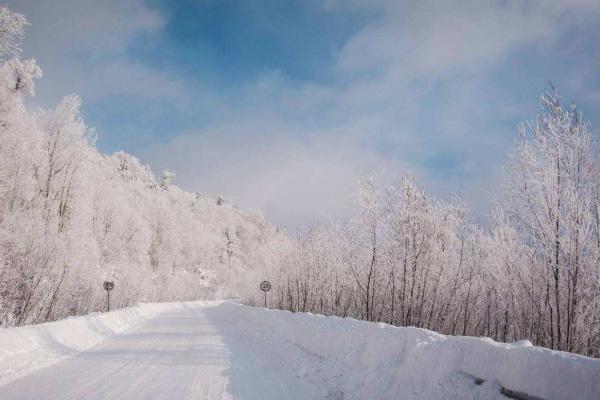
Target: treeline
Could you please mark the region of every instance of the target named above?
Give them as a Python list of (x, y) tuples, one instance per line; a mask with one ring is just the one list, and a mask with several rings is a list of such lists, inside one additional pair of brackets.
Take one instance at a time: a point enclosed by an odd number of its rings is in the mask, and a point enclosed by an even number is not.
[(371, 179), (362, 180), (355, 194), (359, 212), (347, 223), (314, 228), (299, 237), (297, 249), (269, 278), (274, 282), (270, 306), (290, 310), (351, 317), (403, 326), (416, 326), (454, 335), (487, 336), (499, 341), (529, 340), (541, 346), (600, 357), (600, 173), (597, 150), (587, 125), (574, 107), (562, 107), (554, 90), (541, 95), (541, 111), (536, 120), (522, 126), (517, 144), (508, 164), (499, 206), (494, 210), (491, 223), (485, 229), (474, 224), (461, 201), (444, 202), (428, 197), (409, 175), (390, 185), (382, 185)]
[(94, 132), (86, 126), (79, 112), (80, 100), (68, 95), (53, 111), (29, 110), (23, 102), (34, 94), (35, 82), (42, 74), (34, 60), (20, 60), (19, 45), (26, 19), (0, 6), (0, 327), (46, 321), (103, 309), (105, 298), (101, 283), (107, 278), (116, 281), (111, 302), (118, 308), (140, 301), (186, 300), (235, 295), (261, 304), (256, 284), (265, 276), (271, 281), (270, 306), (293, 311), (307, 311), (431, 329), (442, 333), (491, 337), (502, 342), (527, 339), (538, 345), (600, 357), (600, 154), (587, 124), (575, 107), (564, 107), (553, 89), (541, 96), (541, 112), (534, 121), (524, 124), (507, 166), (500, 199), (487, 226), (477, 226), (460, 200), (447, 202), (428, 197), (409, 175), (385, 186), (372, 179), (362, 179), (355, 193), (357, 212), (350, 221), (312, 228), (293, 241), (257, 213), (244, 212), (222, 200), (184, 191), (171, 184), (172, 173), (156, 178), (148, 167), (124, 152), (105, 157), (96, 150)]
[(41, 77), (41, 71), (34, 60), (19, 60), (19, 44), (26, 22), (24, 17), (0, 6), (0, 237), (0, 326), (5, 327), (40, 322), (105, 309), (105, 299), (102, 284), (105, 279), (116, 281), (111, 300), (112, 307), (123, 307), (139, 301), (189, 300), (244, 294), (245, 283), (240, 276), (257, 281), (263, 268), (274, 262), (278, 253), (289, 246), (289, 240), (259, 214), (243, 212), (225, 201), (183, 191), (171, 184), (172, 174), (167, 172), (159, 179), (135, 158), (123, 152), (104, 157), (94, 147), (94, 132), (86, 126), (79, 112), (80, 99), (69, 95), (53, 111), (28, 110), (24, 105), (25, 98), (34, 95), (35, 80)]

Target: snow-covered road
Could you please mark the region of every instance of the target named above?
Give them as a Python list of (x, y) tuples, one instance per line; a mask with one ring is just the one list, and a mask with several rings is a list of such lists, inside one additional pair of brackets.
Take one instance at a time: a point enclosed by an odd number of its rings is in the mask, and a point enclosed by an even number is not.
[(54, 365), (39, 370), (0, 387), (0, 400), (49, 399), (63, 400), (76, 399), (228, 399), (255, 400), (314, 399), (319, 397), (310, 383), (298, 377), (293, 365), (273, 351), (247, 337), (240, 335), (234, 322), (211, 307), (189, 307), (161, 314), (86, 351), (81, 352)]
[[(0, 330), (0, 400), (138, 399), (167, 400), (191, 399), (282, 400), (395, 400), (399, 398), (413, 400), (433, 399), (458, 400), (507, 400), (501, 393), (502, 387), (547, 400), (578, 399), (600, 399), (600, 360), (534, 347), (529, 342), (499, 343), (487, 338), (446, 336), (422, 329), (307, 314), (248, 307), (233, 301), (202, 302), (146, 304), (105, 313), (97, 313), (44, 324)], [(486, 381), (478, 386), (474, 376)]]

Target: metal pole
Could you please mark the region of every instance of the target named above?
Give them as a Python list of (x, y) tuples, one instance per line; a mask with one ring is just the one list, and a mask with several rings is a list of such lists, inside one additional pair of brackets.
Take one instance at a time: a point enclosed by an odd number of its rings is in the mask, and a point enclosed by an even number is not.
[(267, 293), (268, 292), (264, 291), (264, 307), (267, 308)]
[(107, 308), (108, 310), (106, 311), (110, 311), (110, 292), (111, 291), (107, 290)]

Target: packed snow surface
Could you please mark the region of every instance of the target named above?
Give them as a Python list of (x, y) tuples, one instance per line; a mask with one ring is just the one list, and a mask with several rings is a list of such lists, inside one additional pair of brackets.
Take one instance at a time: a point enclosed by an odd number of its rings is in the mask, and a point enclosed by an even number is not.
[(85, 316), (68, 318), (59, 321), (15, 328), (0, 329), (0, 384), (13, 380), (33, 370), (55, 363), (65, 357), (79, 351), (85, 350), (138, 324), (155, 316), (159, 313), (192, 306), (199, 303), (162, 303), (158, 304), (139, 304), (138, 306), (104, 313), (96, 313)]
[[(503, 387), (545, 399), (600, 399), (600, 360), (536, 347), (527, 342), (504, 344), (483, 338), (444, 336), (424, 329), (396, 327), (347, 319), (246, 307), (234, 301), (156, 304), (144, 304), (127, 309), (32, 326), (1, 330), (0, 336), (0, 399), (229, 399), (252, 400), (313, 399), (506, 399), (499, 390)], [(473, 376), (486, 381), (477, 385)]]

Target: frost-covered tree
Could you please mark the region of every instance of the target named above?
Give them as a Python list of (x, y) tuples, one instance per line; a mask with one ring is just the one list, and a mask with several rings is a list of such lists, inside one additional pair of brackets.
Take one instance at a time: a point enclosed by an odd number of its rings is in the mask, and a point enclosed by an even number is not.
[(3, 6), (0, 10), (0, 57), (4, 58), (18, 55), (21, 51), (20, 47), (23, 34), (24, 34), (24, 28), (28, 23), (25, 17), (19, 13), (15, 13)]
[(246, 296), (264, 275), (264, 270), (284, 256), (290, 243), (287, 237), (258, 214), (244, 212), (231, 205), (183, 191), (170, 183), (173, 174), (167, 172), (159, 179), (136, 158), (123, 152), (108, 156), (100, 154), (95, 147), (95, 132), (87, 127), (80, 112), (80, 98), (68, 95), (52, 110), (42, 111), (26, 109), (24, 99), (35, 94), (35, 80), (41, 77), (41, 70), (32, 59), (23, 61), (18, 58), (21, 34), (26, 23), (24, 17), (0, 6), (0, 327), (45, 321), (103, 309), (105, 297), (101, 287), (104, 279), (114, 279), (113, 305), (124, 306), (140, 301), (188, 300), (219, 296)]
[(520, 140), (510, 165), (510, 180), (508, 185), (506, 206), (508, 214), (533, 252), (530, 267), (535, 271), (531, 284), (536, 286), (536, 299), (544, 299), (539, 311), (544, 315), (545, 327), (549, 332), (549, 347), (565, 350), (575, 350), (589, 325), (584, 322), (588, 305), (596, 303), (598, 295), (591, 297), (584, 286), (597, 280), (599, 267), (596, 262), (594, 204), (598, 190), (597, 165), (589, 127), (575, 107), (564, 107), (560, 103), (558, 94), (552, 89), (541, 96), (542, 111), (536, 120), (522, 127)]
[(273, 305), (293, 311), (309, 311), (426, 328), (449, 334), (488, 336), (501, 341), (527, 339), (538, 345), (596, 356), (600, 355), (600, 173), (597, 150), (587, 125), (574, 107), (562, 107), (555, 91), (541, 95), (542, 112), (536, 120), (524, 126), (508, 167), (504, 198), (493, 212), (491, 224), (484, 229), (470, 221), (466, 207), (460, 200), (445, 202), (430, 198), (409, 175), (385, 187), (372, 179), (361, 180), (356, 191), (357, 214), (347, 222), (338, 222), (328, 227), (315, 227), (300, 235), (294, 252), (288, 256), (285, 267), (279, 267), (271, 274), (277, 298)]
[(78, 96), (67, 96), (53, 110), (28, 110), (24, 100), (35, 95), (35, 82), (43, 75), (34, 60), (20, 60), (20, 41), (27, 20), (0, 6), (0, 327), (39, 322), (103, 309), (105, 297), (101, 285), (106, 278), (116, 282), (112, 298), (116, 306), (126, 306), (139, 301), (164, 301), (236, 296), (261, 305), (257, 283), (266, 278), (273, 283), (268, 305), (292, 311), (311, 312), (428, 328), (447, 334), (486, 336), (503, 341), (526, 339), (542, 346), (600, 357), (600, 172), (598, 150), (589, 127), (575, 107), (564, 107), (554, 89), (542, 95), (539, 118), (523, 126), (507, 169), (504, 194), (487, 227), (476, 226), (461, 200), (440, 201), (427, 195), (409, 174), (387, 185), (372, 179), (361, 179), (355, 191), (356, 212), (350, 220), (312, 227), (292, 239), (258, 213), (241, 211), (231, 201), (185, 191), (172, 184), (173, 174), (167, 171), (157, 178), (140, 160), (124, 152), (102, 156), (95, 147), (95, 132), (84, 124)]

